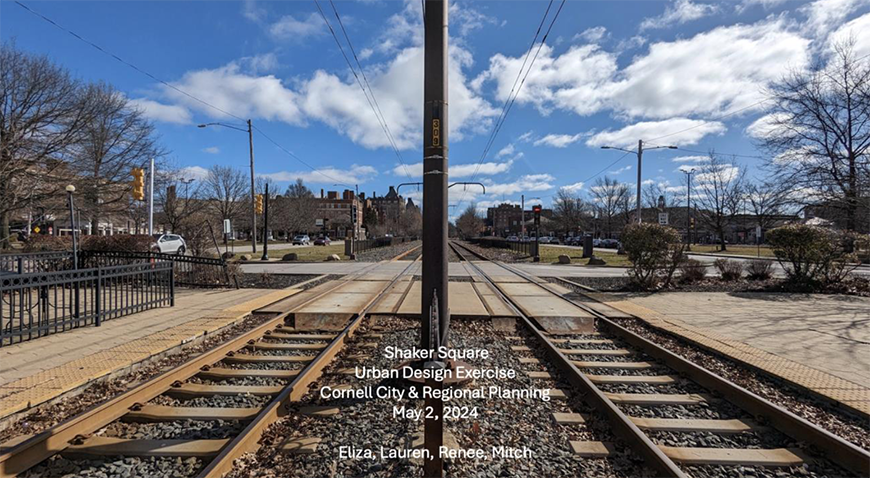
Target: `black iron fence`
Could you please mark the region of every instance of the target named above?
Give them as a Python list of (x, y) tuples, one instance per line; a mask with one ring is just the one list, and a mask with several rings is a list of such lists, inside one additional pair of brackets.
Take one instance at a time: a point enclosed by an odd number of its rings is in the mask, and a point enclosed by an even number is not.
[(235, 276), (230, 274), (226, 262), (219, 258), (189, 256), (152, 252), (100, 251), (81, 251), (79, 260), (82, 267), (100, 267), (135, 263), (143, 261), (151, 263), (162, 262), (174, 262), (175, 283), (180, 286), (201, 287), (238, 287)]
[(526, 256), (535, 256), (538, 245), (535, 241), (509, 241), (503, 238), (493, 237), (483, 237), (470, 239), (469, 242), (483, 247), (490, 248), (494, 247), (508, 249)]
[(0, 255), (0, 275), (7, 273), (25, 274), (41, 272), (51, 272), (72, 269), (73, 256), (71, 252), (61, 252), (48, 252), (5, 254)]
[(103, 321), (158, 307), (174, 305), (174, 295), (173, 262), (149, 262), (72, 270), (15, 274), (0, 275), (0, 347), (44, 336), (90, 325), (100, 326)]
[[(355, 253), (360, 253), (375, 249), (418, 240), (418, 237), (414, 236), (408, 237), (383, 237), (365, 240), (361, 240), (355, 241)], [(345, 241), (345, 255), (350, 255), (351, 242), (348, 240)]]

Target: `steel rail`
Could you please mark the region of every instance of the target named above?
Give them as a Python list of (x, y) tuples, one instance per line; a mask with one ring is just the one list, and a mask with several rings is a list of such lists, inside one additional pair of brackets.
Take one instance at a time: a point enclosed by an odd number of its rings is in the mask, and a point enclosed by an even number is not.
[(322, 372), (342, 349), (347, 339), (353, 336), (356, 330), (367, 317), (368, 313), (415, 264), (416, 260), (410, 262), (406, 267), (357, 312), (356, 317), (315, 359), (302, 369), (298, 376), (273, 399), (242, 432), (233, 439), (208, 466), (197, 475), (198, 478), (207, 478), (221, 477), (232, 470), (234, 461), (246, 453), (257, 449), (259, 440), (269, 426), (288, 414), (290, 404), (301, 399), (309, 390), (309, 385), (319, 378)]
[[(870, 452), (861, 448), (756, 394), (684, 358), (621, 326), (604, 315), (580, 302), (560, 295), (543, 284), (533, 280), (530, 275), (516, 268), (497, 261), (489, 261), (553, 293), (564, 300), (592, 314), (606, 331), (624, 340), (648, 355), (663, 362), (667, 366), (684, 375), (698, 384), (718, 394), (730, 402), (755, 416), (758, 421), (766, 423), (794, 439), (808, 443), (828, 457), (835, 457), (837, 463), (862, 476), (870, 476)], [(470, 250), (478, 257), (482, 256)]]
[[(265, 336), (267, 332), (281, 325), (293, 311), (289, 311), (278, 315), (264, 323), (172, 369), (162, 373), (131, 390), (94, 406), (90, 409), (49, 428), (6, 450), (0, 456), (0, 478), (12, 477), (27, 470), (67, 448), (69, 442), (78, 436), (89, 434), (119, 419), (129, 411), (134, 405), (147, 402), (170, 389), (175, 382), (187, 380), (197, 374), (201, 368), (218, 362), (229, 353), (245, 347), (248, 342)], [(380, 263), (373, 263), (364, 269), (318, 286), (324, 288), (303, 301), (294, 308), (302, 307), (332, 292), (346, 283), (376, 267)]]
[[(522, 321), (528, 330), (534, 335), (544, 348), (548, 356), (574, 387), (578, 388), (588, 403), (602, 412), (614, 427), (614, 432), (628, 442), (645, 460), (648, 466), (659, 476), (684, 478), (688, 476), (655, 444), (597, 387), (547, 338), (519, 308), (513, 301), (478, 265), (466, 260), (495, 291)], [(460, 258), (464, 260), (464, 256), (458, 249), (457, 245), (451, 242), (451, 246)], [(462, 247), (477, 256), (482, 256)]]

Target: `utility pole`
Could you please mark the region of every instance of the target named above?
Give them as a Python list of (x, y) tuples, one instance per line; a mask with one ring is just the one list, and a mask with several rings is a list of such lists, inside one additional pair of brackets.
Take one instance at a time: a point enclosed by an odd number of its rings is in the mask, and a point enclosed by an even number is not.
[(642, 224), (642, 205), (641, 198), (642, 176), (642, 166), (643, 144), (643, 140), (638, 140), (637, 157), (637, 181), (636, 196), (637, 218), (637, 223)]
[(149, 211), (148, 222), (148, 235), (154, 235), (153, 226), (153, 218), (154, 196), (154, 179), (155, 169), (154, 158), (152, 157), (150, 161), (150, 169), (149, 188), (148, 207)]
[(684, 170), (687, 176), (687, 214), (686, 223), (687, 227), (686, 236), (686, 249), (690, 251), (691, 238), (690, 240), (691, 234), (691, 177), (695, 170), (695, 169)]
[[(448, 0), (424, 0), (424, 56), (423, 193), (424, 199), (423, 226), (424, 248), (423, 246), (421, 348), (431, 350), (446, 342), (449, 323), (447, 243), (448, 224), (448, 82), (447, 78), (448, 46)], [(443, 440), (443, 400), (430, 398), (426, 400), (426, 407), (433, 407), (433, 417), (424, 419), (424, 446), (430, 456), (424, 462), (424, 477), (443, 477), (443, 460), (439, 453)], [(426, 385), (441, 389), (444, 383), (431, 380)], [(423, 367), (439, 367), (438, 363), (431, 359)]]
[(256, 239), (257, 235), (256, 230), (256, 216), (254, 200), (255, 194), (255, 184), (254, 161), (252, 126), (251, 119), (247, 119), (247, 131), (249, 139), (250, 170), (251, 174), (251, 188), (252, 210), (251, 222), (252, 231), (251, 235), (252, 245), (252, 253), (256, 253)]

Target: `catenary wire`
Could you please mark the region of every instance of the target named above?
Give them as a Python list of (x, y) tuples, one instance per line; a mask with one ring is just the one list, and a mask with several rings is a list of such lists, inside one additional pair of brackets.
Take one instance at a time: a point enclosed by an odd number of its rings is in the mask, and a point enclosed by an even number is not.
[[(88, 40), (71, 30), (67, 29), (50, 18), (32, 9), (20, 2), (16, 0), (15, 3), (25, 10), (106, 55), (159, 83), (189, 98), (214, 110), (241, 121), (246, 121), (245, 119), (212, 104), (185, 91), (184, 90), (153, 75), (147, 71), (121, 58), (115, 54)], [(316, 173), (326, 178), (339, 184), (346, 185), (338, 180), (315, 168), (308, 163), (279, 144), (254, 125), (254, 129), (281, 150)]]

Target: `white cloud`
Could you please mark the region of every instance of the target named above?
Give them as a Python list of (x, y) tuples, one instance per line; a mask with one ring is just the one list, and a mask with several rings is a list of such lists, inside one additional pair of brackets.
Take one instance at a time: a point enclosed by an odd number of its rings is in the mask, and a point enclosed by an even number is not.
[(191, 112), (183, 106), (162, 104), (156, 101), (143, 98), (131, 99), (130, 103), (141, 111), (144, 116), (155, 121), (180, 124), (190, 124), (192, 120)]
[(804, 30), (809, 34), (817, 38), (824, 38), (846, 19), (848, 15), (855, 11), (856, 8), (862, 4), (866, 4), (866, 0), (817, 0), (802, 7), (801, 11), (807, 15), (807, 21), (804, 25)]
[(563, 186), (561, 188), (572, 192), (581, 191), (584, 186), (585, 182), (577, 182), (575, 183)]
[(764, 98), (763, 87), (773, 81), (777, 81), (791, 67), (800, 68), (808, 63), (808, 40), (789, 30), (785, 21), (778, 20), (746, 25), (741, 24), (716, 28), (688, 39), (651, 44), (647, 56), (638, 58), (622, 72), (622, 79), (614, 83), (611, 90), (614, 108), (628, 115), (660, 118), (696, 114), (710, 115), (725, 114), (750, 106)]
[[(616, 61), (617, 54), (603, 51), (596, 45), (575, 46), (558, 56), (548, 45), (543, 48), (516, 101), (520, 104), (533, 104), (543, 115), (556, 108), (584, 116), (611, 109), (620, 117), (657, 119), (697, 115), (709, 117), (726, 114), (748, 107), (764, 98), (763, 90), (769, 83), (780, 79), (785, 70), (807, 66), (809, 60), (808, 47), (810, 41), (795, 31), (785, 18), (772, 18), (755, 23), (718, 27), (691, 37), (651, 44), (646, 54), (635, 57), (627, 67), (619, 71)], [(495, 81), (497, 99), (503, 100), (507, 97), (522, 63), (522, 55), (515, 58), (497, 54), (490, 59), (490, 67), (473, 81), (473, 85), (478, 88), (485, 82)]]
[(762, 116), (746, 127), (745, 131), (748, 136), (755, 139), (766, 139), (772, 133), (778, 129), (777, 124), (781, 124), (787, 117), (784, 113), (773, 113)]
[[(553, 48), (548, 45), (543, 46), (537, 59), (516, 99), (519, 104), (531, 103), (543, 114), (548, 114), (554, 106), (571, 110), (580, 115), (587, 115), (599, 111), (604, 105), (607, 95), (606, 89), (617, 69), (615, 56), (602, 50), (596, 45), (573, 46), (561, 56), (553, 56)], [(478, 89), (485, 81), (496, 81), (496, 98), (503, 102), (509, 97), (515, 79), (523, 64), (523, 55), (513, 58), (497, 53), (490, 60), (490, 67), (478, 76), (471, 85)]]
[(581, 40), (585, 41), (589, 43), (597, 43), (604, 38), (607, 33), (607, 29), (602, 26), (598, 26), (589, 28), (580, 33), (576, 34), (573, 38), (573, 40)]
[(525, 175), (510, 183), (495, 183), (491, 181), (482, 181), (486, 186), (487, 194), (502, 195), (509, 195), (525, 191), (544, 191), (554, 188), (552, 182), (556, 179), (548, 174), (534, 174), (530, 175)]
[(735, 10), (737, 13), (741, 13), (746, 10), (746, 9), (755, 5), (761, 5), (764, 9), (768, 9), (783, 3), (788, 0), (743, 0), (741, 3), (735, 6)]
[(318, 13), (311, 13), (305, 18), (301, 17), (297, 18), (291, 15), (286, 15), (282, 17), (276, 22), (269, 26), (269, 33), (275, 40), (288, 40), (296, 42), (302, 41), (309, 37), (320, 35), (326, 33), (326, 27), (324, 21)]
[(709, 158), (708, 156), (694, 155), (689, 156), (681, 156), (673, 158), (672, 159), (673, 162), (682, 163), (698, 163), (703, 162), (708, 160)]
[(272, 71), (278, 67), (279, 63), (277, 57), (274, 53), (267, 53), (241, 58), (238, 62), (248, 71), (254, 74)]
[[(304, 119), (298, 105), (299, 99), (295, 92), (284, 86), (281, 80), (272, 75), (257, 76), (241, 72), (239, 65), (235, 62), (219, 68), (186, 72), (174, 85), (184, 91), (191, 92), (208, 103), (240, 117), (260, 118), (270, 120), (277, 120), (296, 125), (304, 125)], [(227, 119), (227, 116), (170, 88), (163, 88), (164, 96), (191, 109), (197, 110), (212, 117)]]
[(535, 134), (531, 130), (519, 136), (517, 139), (520, 142), (529, 142), (533, 140), (533, 135)]
[(665, 12), (661, 15), (657, 17), (647, 18), (640, 24), (640, 30), (664, 28), (677, 24), (682, 24), (708, 16), (718, 11), (718, 7), (714, 5), (698, 3), (692, 3), (691, 0), (675, 0), (675, 2), (667, 6)]
[(737, 165), (727, 164), (720, 164), (716, 170), (704, 172), (696, 172), (694, 177), (696, 184), (701, 185), (711, 182), (715, 180), (720, 180), (726, 183), (730, 183), (738, 177), (740, 172), (740, 168)]
[[(479, 168), (477, 163), (450, 165), (448, 173), (450, 178), (465, 178), (473, 176), (476, 170), (477, 176), (489, 176), (498, 174), (509, 171), (513, 163), (513, 159), (505, 162), (488, 162), (480, 163)], [(423, 163), (407, 164), (407, 173), (416, 178), (423, 176)], [(406, 176), (406, 168), (401, 164), (394, 167), (392, 171), (394, 175), (401, 176)]]
[(244, 0), (242, 13), (244, 17), (251, 21), (256, 22), (260, 22), (264, 19), (266, 15), (266, 11), (262, 8), (257, 5), (255, 0)]
[(869, 13), (856, 18), (837, 29), (830, 37), (830, 44), (841, 43), (847, 41), (854, 41), (854, 56), (858, 58), (870, 55), (870, 13)]
[[(422, 116), (423, 76), (423, 47), (411, 47), (403, 50), (380, 71), (367, 73), (369, 82), (392, 134), (400, 149), (417, 148), (422, 140), (420, 126)], [(344, 80), (330, 73), (319, 71), (304, 84), (301, 93), (304, 98), (302, 107), (309, 116), (325, 123), (347, 136), (356, 143), (368, 148), (387, 147), (389, 143), (360, 89), (352, 78)], [(451, 47), (448, 72), (450, 113), (449, 132), (453, 140), (462, 140), (466, 133), (480, 133), (488, 131), (492, 120), (498, 113), (489, 103), (466, 86), (466, 79), (463, 70), (471, 65), (471, 54), (458, 47)]]
[(363, 184), (378, 174), (374, 167), (366, 165), (358, 165), (354, 164), (348, 169), (341, 169), (329, 166), (321, 168), (315, 171), (295, 171), (297, 172), (283, 171), (273, 173), (259, 174), (258, 176), (269, 178), (275, 181), (282, 182), (291, 182), (301, 179), (305, 182), (319, 184), (331, 184), (339, 181), (351, 184)]
[(479, 11), (464, 5), (459, 2), (452, 2), (449, 7), (449, 20), (452, 28), (451, 31), (457, 31), (460, 37), (466, 36), (476, 30), (481, 29), (487, 25), (499, 25), (498, 20), (494, 17), (484, 14)]
[(374, 50), (370, 48), (363, 48), (360, 52), (359, 56), (360, 60), (365, 60), (371, 57), (374, 52)]
[(612, 171), (608, 171), (608, 174), (614, 175), (618, 175), (623, 173), (632, 169), (632, 165), (627, 165), (625, 166)]
[(220, 153), (220, 149), (216, 146), (212, 146), (210, 147), (206, 147), (201, 151), (210, 154), (218, 154)]
[(205, 178), (208, 174), (208, 169), (198, 166), (189, 166), (191, 167), (186, 167), (180, 170), (179, 178), (184, 179), (192, 179), (201, 180)]
[(496, 155), (496, 158), (500, 158), (505, 156), (509, 156), (514, 154), (515, 150), (513, 143), (510, 143), (499, 151)]
[[(704, 137), (711, 134), (723, 134), (727, 128), (720, 122), (713, 122), (680, 118), (675, 118), (669, 120), (645, 122), (640, 122), (615, 131), (607, 130), (593, 135), (587, 140), (586, 144), (591, 147), (606, 146), (629, 148), (635, 147), (640, 139), (650, 139), (670, 135), (666, 138), (662, 138), (661, 144), (673, 145), (677, 146), (695, 144)], [(677, 134), (671, 134), (679, 131), (683, 131)]]
[(535, 141), (533, 145), (538, 146), (545, 145), (558, 148), (564, 148), (582, 139), (585, 136), (589, 136), (585, 133), (579, 133), (574, 135), (562, 134), (549, 134)]

